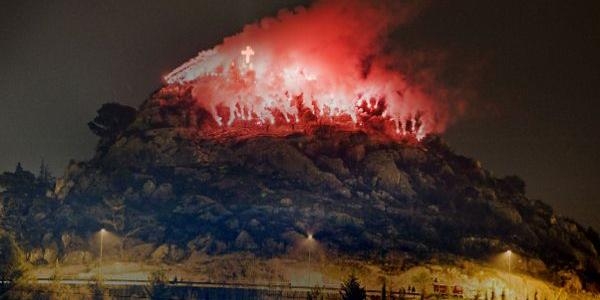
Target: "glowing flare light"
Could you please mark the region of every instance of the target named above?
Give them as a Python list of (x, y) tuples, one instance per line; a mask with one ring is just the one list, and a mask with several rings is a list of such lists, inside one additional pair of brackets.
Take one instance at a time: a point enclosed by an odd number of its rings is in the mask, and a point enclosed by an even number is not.
[(308, 9), (300, 8), (291, 12), (282, 10), (276, 18), (264, 19), (258, 24), (248, 26), (239, 34), (225, 39), (223, 43), (212, 49), (200, 52), (197, 56), (166, 75), (163, 79), (170, 85), (192, 85), (192, 95), (199, 105), (209, 112), (220, 126), (230, 127), (240, 123), (270, 126), (316, 123), (350, 124), (354, 126), (367, 126), (400, 135), (412, 134), (419, 138), (430, 132), (442, 131), (445, 126), (444, 114), (423, 86), (408, 82), (406, 74), (391, 67), (395, 58), (383, 50), (384, 39), (390, 29), (403, 21), (397, 14), (383, 6), (358, 1), (338, 2), (317, 2)]

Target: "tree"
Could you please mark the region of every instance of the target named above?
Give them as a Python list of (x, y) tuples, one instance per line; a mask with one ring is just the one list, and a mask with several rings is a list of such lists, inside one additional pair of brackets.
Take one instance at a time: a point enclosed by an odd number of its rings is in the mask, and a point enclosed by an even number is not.
[(381, 300), (386, 300), (388, 299), (387, 294), (387, 282), (386, 277), (382, 276), (378, 276), (380, 277), (378, 278), (382, 285), (381, 290), (381, 296), (380, 294)]
[(36, 185), (37, 189), (36, 193), (40, 196), (45, 196), (47, 193), (47, 191), (52, 191), (55, 183), (55, 179), (52, 175), (47, 165), (43, 159), (42, 160), (40, 166), (39, 174), (36, 179)]
[(5, 172), (2, 174), (0, 174), (0, 186), (4, 189), (6, 193), (12, 194), (18, 196), (24, 196), (26, 197), (34, 194), (36, 190), (34, 187), (36, 186), (36, 179), (34, 174), (30, 172), (23, 169), (19, 162), (16, 167), (14, 172)]
[(45, 162), (44, 159), (42, 159), (38, 176), (38, 180), (44, 182), (49, 182), (52, 178), (51, 172), (49, 170), (48, 166)]
[(23, 253), (12, 236), (4, 232), (0, 232), (0, 299), (18, 299), (27, 298), (28, 293), (28, 289), (31, 289), (31, 279), (29, 275), (29, 269), (25, 261), (25, 258)]
[(365, 288), (361, 286), (357, 278), (354, 274), (350, 274), (348, 278), (342, 284), (340, 293), (343, 300), (362, 300), (366, 299), (366, 292)]
[(90, 293), (91, 299), (96, 300), (101, 300), (110, 299), (110, 296), (109, 289), (105, 286), (104, 281), (102, 277), (98, 275), (91, 277), (86, 290)]
[(92, 132), (102, 138), (114, 136), (119, 133), (132, 123), (136, 115), (136, 109), (128, 106), (117, 103), (104, 103), (97, 112), (97, 115), (94, 120), (88, 123), (88, 126)]
[(63, 274), (57, 257), (54, 267), (53, 275), (51, 276), (52, 282), (49, 287), (49, 291), (51, 294), (49, 299), (56, 300), (61, 300), (65, 299), (65, 300), (70, 298), (72, 292), (70, 286), (62, 283), (63, 278)]
[(101, 138), (98, 145), (98, 150), (103, 151), (107, 150), (108, 148), (116, 139), (135, 119), (137, 113), (136, 109), (128, 106), (117, 103), (106, 103), (97, 111), (97, 115), (94, 120), (88, 123), (88, 126), (92, 132)]
[(12, 236), (6, 233), (0, 233), (0, 279), (2, 282), (18, 280), (25, 277), (27, 270), (24, 255)]
[(168, 299), (170, 296), (168, 285), (168, 280), (166, 272), (164, 269), (159, 269), (150, 273), (148, 280), (150, 284), (149, 288), (146, 289), (151, 299)]

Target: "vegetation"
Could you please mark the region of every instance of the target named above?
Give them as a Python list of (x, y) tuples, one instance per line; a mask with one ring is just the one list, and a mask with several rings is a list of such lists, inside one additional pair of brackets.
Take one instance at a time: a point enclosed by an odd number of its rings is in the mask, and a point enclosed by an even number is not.
[(136, 109), (128, 106), (117, 103), (106, 103), (97, 111), (97, 115), (94, 120), (88, 123), (88, 126), (92, 132), (101, 138), (101, 139), (98, 145), (98, 150), (102, 152), (106, 151), (110, 145), (114, 142), (118, 135), (130, 125), (134, 121), (136, 114)]
[(307, 300), (323, 300), (324, 298), (323, 291), (322, 293), (322, 288), (318, 286), (314, 286), (307, 294)]
[[(36, 176), (31, 172), (23, 169), (20, 163), (16, 165), (15, 172), (3, 172), (0, 176), (0, 229), (10, 233), (19, 246), (21, 250), (27, 253), (34, 247), (38, 246), (43, 242), (40, 238), (51, 228), (55, 228), (54, 223), (58, 220), (52, 220), (52, 222), (45, 222), (51, 220), (45, 218), (58, 207), (59, 203), (52, 200), (55, 180), (50, 173), (46, 164), (42, 161), (39, 174)], [(40, 263), (52, 263), (45, 261), (35, 261), (31, 260), (30, 262), (35, 264)]]
[(91, 295), (92, 299), (97, 300), (109, 299), (109, 295), (108, 290), (104, 284), (102, 277), (98, 276), (91, 277), (91, 279), (88, 286), (89, 292)]
[(42, 161), (40, 168), (40, 171), (37, 177), (31, 172), (24, 170), (20, 163), (17, 164), (14, 172), (5, 172), (0, 175), (0, 190), (3, 190), (3, 194), (15, 197), (23, 197), (27, 198), (42, 197), (46, 195), (48, 191), (52, 189), (54, 185), (54, 179), (48, 169), (47, 165)]
[(366, 291), (364, 287), (362, 287), (358, 279), (354, 274), (350, 274), (348, 278), (342, 283), (340, 293), (343, 300), (361, 300), (366, 299)]
[[(593, 229), (586, 230), (571, 220), (557, 216), (549, 206), (524, 196), (525, 183), (517, 177), (496, 178), (476, 161), (456, 154), (438, 137), (428, 136), (418, 145), (371, 138), (363, 132), (329, 130), (325, 138), (310, 134), (242, 139), (224, 138), (216, 142), (187, 127), (188, 108), (177, 108), (178, 96), (168, 100), (150, 99), (144, 106), (134, 124), (135, 109), (114, 103), (103, 105), (89, 127), (101, 139), (95, 160), (70, 164), (53, 195), (54, 180), (43, 163), (37, 176), (18, 165), (14, 171), (0, 174), (0, 227), (12, 233), (32, 264), (52, 264), (56, 257), (69, 257), (85, 265), (96, 250), (87, 243), (92, 234), (104, 227), (120, 237), (119, 248), (122, 260), (142, 260), (151, 258), (157, 262), (181, 263), (192, 253), (229, 254), (245, 251), (254, 255), (275, 256), (286, 253), (312, 224), (325, 224), (319, 233), (319, 242), (351, 257), (383, 264), (396, 250), (405, 253), (402, 259), (388, 265), (400, 269), (439, 255), (479, 258), (511, 248), (540, 263), (533, 273), (544, 275), (553, 270), (576, 269), (590, 291), (599, 280), (598, 254), (600, 239)], [(209, 276), (229, 280), (253, 277), (260, 269), (248, 264), (240, 264), (239, 271), (231, 272), (226, 268), (220, 268)], [(161, 293), (165, 280), (153, 280), (152, 293)], [(415, 278), (419, 287), (430, 278)]]
[(62, 269), (57, 259), (55, 263), (54, 269), (53, 273), (51, 277), (52, 282), (48, 288), (51, 300), (64, 300), (71, 299), (71, 296), (74, 292), (70, 286), (62, 283), (63, 277)]
[(33, 283), (29, 275), (29, 269), (26, 263), (22, 252), (12, 236), (4, 232), (0, 232), (0, 299), (20, 299), (27, 298), (31, 295), (29, 292)]
[(88, 123), (88, 126), (93, 133), (101, 137), (105, 137), (114, 136), (118, 132), (124, 130), (134, 119), (137, 111), (131, 107), (117, 103), (106, 103), (97, 111), (97, 115), (94, 120)]
[(148, 280), (150, 285), (147, 290), (148, 294), (151, 299), (168, 299), (170, 295), (168, 284), (168, 280), (166, 272), (164, 269), (159, 269), (150, 273)]

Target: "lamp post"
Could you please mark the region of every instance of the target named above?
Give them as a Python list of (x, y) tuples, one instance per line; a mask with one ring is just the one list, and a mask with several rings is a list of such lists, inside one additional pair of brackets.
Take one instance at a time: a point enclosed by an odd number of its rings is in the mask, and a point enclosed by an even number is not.
[(506, 251), (508, 258), (508, 271), (510, 277), (511, 274), (511, 260), (512, 252), (511, 250), (507, 250), (507, 253)]
[(510, 285), (512, 284), (511, 271), (511, 260), (512, 252), (511, 250), (507, 250), (508, 262), (508, 266), (509, 284), (509, 294), (510, 292)]
[(103, 243), (104, 235), (106, 232), (106, 231), (103, 227), (100, 231), (100, 249), (99, 268), (99, 280), (103, 279), (102, 278), (102, 266), (103, 248)]
[(308, 245), (308, 283), (310, 287), (311, 275), (311, 247), (312, 243), (314, 240), (313, 235), (309, 233), (307, 237)]

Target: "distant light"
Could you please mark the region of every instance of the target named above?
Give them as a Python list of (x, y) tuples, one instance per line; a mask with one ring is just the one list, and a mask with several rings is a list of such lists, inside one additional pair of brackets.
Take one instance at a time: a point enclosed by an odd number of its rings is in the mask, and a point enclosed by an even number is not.
[(511, 256), (512, 252), (511, 250), (507, 250), (506, 252), (509, 256), (510, 254)]
[(103, 227), (100, 231), (103, 235), (106, 231)]
[(307, 236), (308, 240), (313, 240), (313, 235), (312, 234), (308, 234), (308, 238)]

